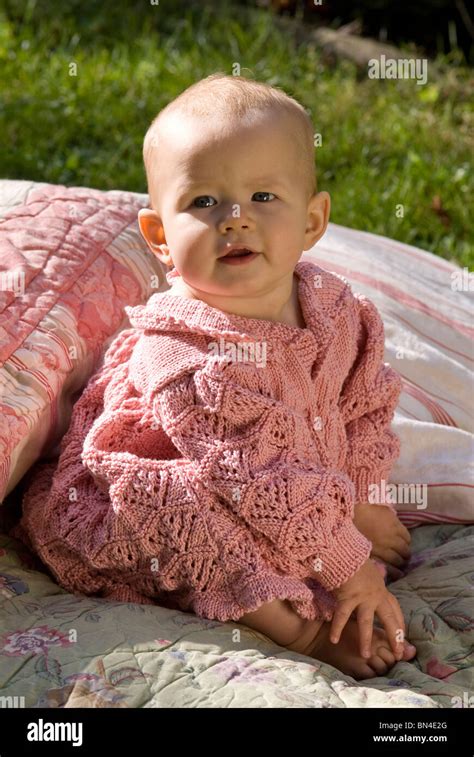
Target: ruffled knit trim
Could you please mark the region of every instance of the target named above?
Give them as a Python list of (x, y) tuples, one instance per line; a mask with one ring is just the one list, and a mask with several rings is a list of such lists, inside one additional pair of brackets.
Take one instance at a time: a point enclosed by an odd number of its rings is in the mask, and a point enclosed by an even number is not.
[(200, 616), (225, 622), (229, 620), (238, 621), (244, 614), (255, 611), (261, 606), (276, 599), (288, 600), (296, 612), (305, 619), (312, 620), (318, 619), (331, 620), (336, 603), (332, 596), (323, 591), (313, 591), (303, 582), (288, 576), (280, 576), (275, 573), (270, 572), (262, 574), (245, 576), (235, 583), (231, 591), (223, 593), (215, 593), (207, 592), (200, 596), (198, 592), (193, 591), (190, 609)]
[[(146, 304), (133, 307), (126, 305), (125, 310), (132, 326), (147, 330), (192, 332), (215, 336), (244, 339), (273, 339), (286, 343), (302, 340), (319, 340), (323, 334), (326, 339), (328, 333), (334, 326), (332, 320), (342, 306), (346, 296), (350, 296), (350, 288), (344, 280), (309, 261), (301, 261), (295, 265), (295, 273), (298, 278), (298, 295), (307, 327), (303, 329), (279, 322), (263, 319), (250, 318), (228, 313), (213, 307), (198, 299), (188, 299), (171, 292), (163, 292), (152, 295)], [(168, 284), (179, 274), (174, 270), (166, 273)], [(315, 277), (320, 277), (322, 286), (316, 287)]]

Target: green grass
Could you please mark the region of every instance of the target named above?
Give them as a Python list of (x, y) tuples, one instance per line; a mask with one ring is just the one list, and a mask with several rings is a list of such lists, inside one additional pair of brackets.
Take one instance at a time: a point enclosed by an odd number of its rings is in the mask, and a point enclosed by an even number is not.
[[(460, 65), (456, 55), (430, 63), (428, 86), (418, 86), (414, 80), (371, 80), (358, 74), (354, 65), (343, 61), (331, 69), (322, 62), (319, 51), (310, 45), (297, 43), (277, 29), (266, 11), (219, 3), (212, 4), (162, 0), (157, 7), (147, 2), (100, 2), (96, 0), (70, 0), (64, 7), (49, 0), (9, 1), (6, 12), (0, 11), (0, 129), (5, 147), (0, 154), (0, 177), (146, 192), (141, 153), (143, 134), (156, 113), (187, 86), (214, 71), (232, 72), (232, 65), (238, 61), (244, 75), (278, 85), (311, 109), (315, 132), (322, 133), (323, 145), (316, 150), (318, 187), (332, 194), (332, 222), (393, 237), (473, 268), (474, 260), (473, 235), (468, 212), (473, 192), (470, 158), (472, 151), (472, 82), (470, 71)], [(438, 195), (444, 213), (436, 213), (431, 204)], [(77, 76), (69, 76), (69, 64), (77, 63)], [(404, 218), (397, 217), (396, 209), (403, 204)]]

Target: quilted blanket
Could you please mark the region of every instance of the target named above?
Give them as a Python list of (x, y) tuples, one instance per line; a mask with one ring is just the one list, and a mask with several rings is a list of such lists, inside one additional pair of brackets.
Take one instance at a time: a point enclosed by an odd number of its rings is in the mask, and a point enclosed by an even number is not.
[(331, 708), (357, 707), (410, 708), (436, 708), (467, 707), (474, 699), (474, 607), (472, 603), (474, 526), (444, 525), (424, 525), (412, 531), (413, 554), (406, 575), (391, 585), (407, 619), (407, 632), (419, 651), (415, 662), (398, 662), (386, 676), (358, 682), (326, 664), (278, 646), (268, 638), (234, 622), (224, 623), (200, 619), (193, 615), (149, 605), (129, 604), (69, 594), (54, 583), (18, 541), (0, 535), (0, 695), (20, 707), (145, 707), (270, 708), (274, 707)]

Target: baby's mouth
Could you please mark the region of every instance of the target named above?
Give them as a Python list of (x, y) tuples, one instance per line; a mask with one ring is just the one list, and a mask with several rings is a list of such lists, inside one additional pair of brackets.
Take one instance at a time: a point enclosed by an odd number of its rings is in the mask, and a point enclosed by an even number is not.
[(230, 251), (230, 252), (223, 256), (224, 257), (228, 258), (229, 257), (243, 257), (254, 254), (253, 252), (245, 248), (240, 248), (242, 249), (235, 249)]
[(234, 266), (238, 265), (239, 266), (248, 264), (258, 257), (259, 253), (252, 248), (239, 243), (240, 242), (230, 243), (229, 242), (224, 245), (224, 249), (220, 251), (218, 259), (221, 263)]

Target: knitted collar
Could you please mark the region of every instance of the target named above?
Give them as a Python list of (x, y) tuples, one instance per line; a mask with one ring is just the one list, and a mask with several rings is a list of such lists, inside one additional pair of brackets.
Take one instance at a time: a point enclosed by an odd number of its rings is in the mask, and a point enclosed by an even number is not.
[(311, 261), (300, 260), (295, 267), (295, 272), (298, 278), (298, 295), (306, 325), (304, 329), (279, 322), (241, 316), (225, 312), (213, 307), (202, 301), (184, 298), (179, 295), (166, 292), (157, 293), (151, 296), (145, 305), (125, 307), (131, 325), (142, 329), (169, 332), (183, 331), (206, 334), (213, 337), (220, 336), (244, 339), (273, 339), (285, 342), (289, 342), (312, 339), (316, 336), (322, 336), (321, 329), (326, 335), (331, 321), (325, 303), (325, 287), (316, 288), (314, 279), (315, 275), (328, 276), (327, 272)]

